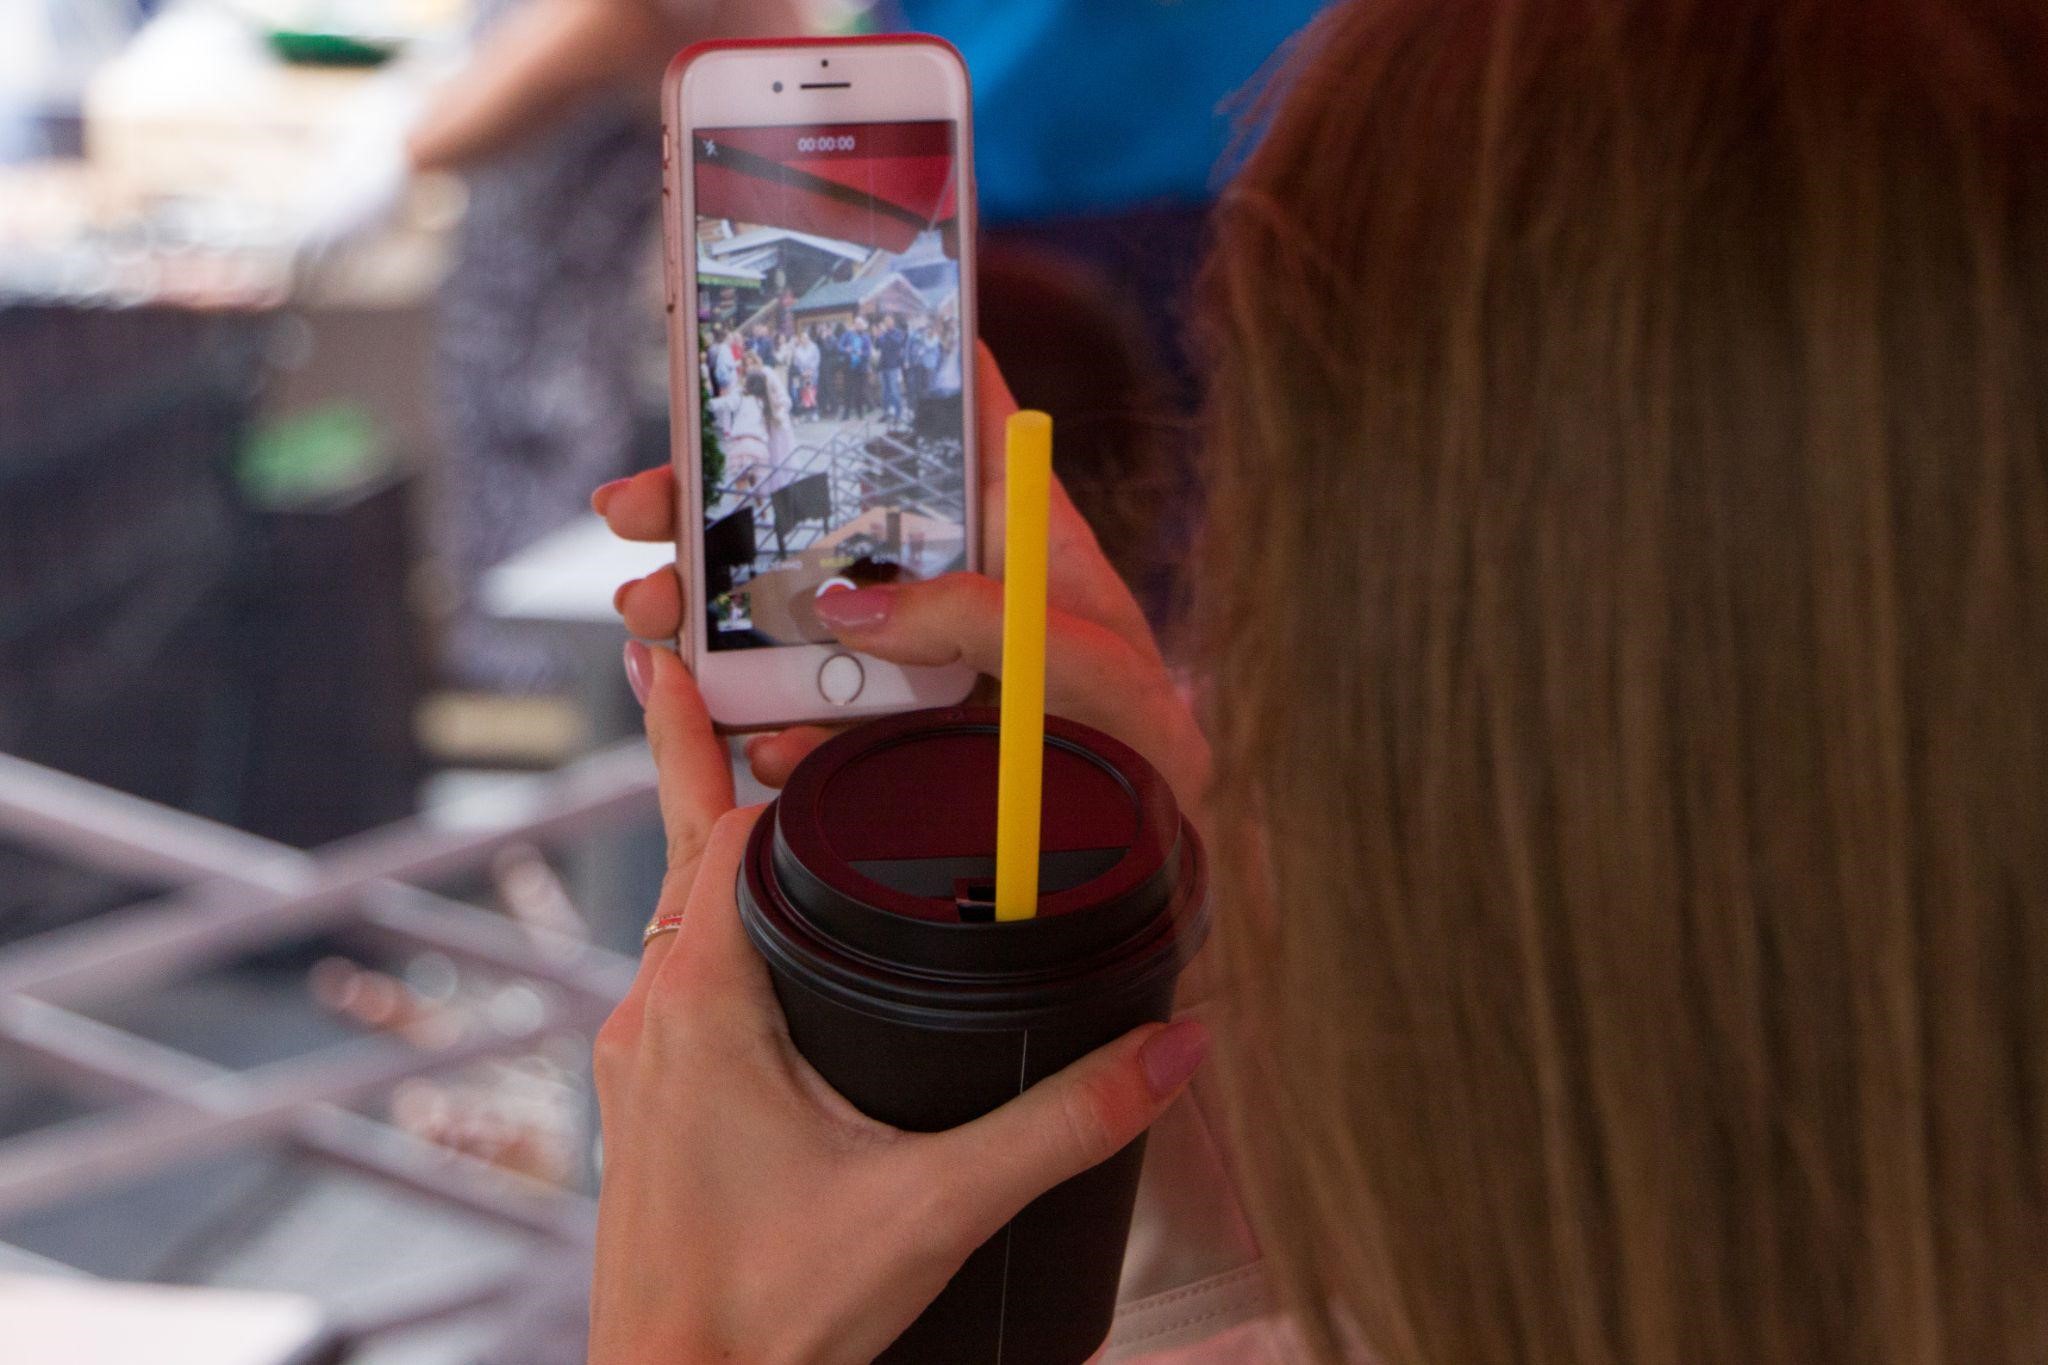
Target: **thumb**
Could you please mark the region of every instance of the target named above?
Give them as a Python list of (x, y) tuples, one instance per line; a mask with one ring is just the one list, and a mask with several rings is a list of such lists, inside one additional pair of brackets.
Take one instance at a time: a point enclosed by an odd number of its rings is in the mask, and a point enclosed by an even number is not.
[[(958, 572), (921, 582), (874, 586), (817, 598), (813, 610), (846, 646), (892, 663), (927, 666), (963, 663), (993, 678), (1002, 674), (1003, 586), (996, 580), (971, 572)], [(1106, 627), (1052, 608), (1047, 614), (1047, 709), (1126, 738), (1145, 729), (1146, 709), (1157, 701), (1158, 689), (1171, 686), (1163, 670)]]
[(1083, 1057), (982, 1118), (931, 1138), (944, 1151), (926, 1168), (958, 1173), (948, 1202), (967, 1221), (968, 1246), (978, 1245), (1040, 1194), (1114, 1156), (1149, 1127), (1181, 1091), (1209, 1051), (1210, 1038), (1205, 1025), (1189, 1017), (1170, 1024), (1145, 1026)]
[[(1144, 653), (1109, 627), (1053, 607), (1047, 613), (1045, 700), (1047, 711), (1099, 729), (1129, 744), (1165, 773), (1185, 800), (1200, 795), (1207, 783), (1207, 748), (1156, 655)], [(929, 666), (962, 663), (996, 678), (1002, 671), (1003, 586), (980, 574), (957, 572), (922, 582), (875, 586), (816, 598), (815, 612), (848, 647), (893, 663)]]

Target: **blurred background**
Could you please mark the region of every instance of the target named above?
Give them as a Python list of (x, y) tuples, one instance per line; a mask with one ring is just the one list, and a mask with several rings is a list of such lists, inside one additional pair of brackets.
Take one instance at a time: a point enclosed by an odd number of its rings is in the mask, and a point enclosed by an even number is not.
[(982, 330), (1023, 403), (1054, 412), (1063, 474), (1115, 560), (1166, 625), (1194, 508), (1190, 416), (1199, 400), (1184, 330), (1208, 205), (1227, 166), (1234, 100), (1315, 7), (1286, 0), (898, 0), (0, 0), (0, 1359), (245, 1362), (576, 1362), (599, 1154), (585, 1068), (590, 1034), (624, 989), (661, 870), (650, 770), (622, 673), (611, 591), (668, 556), (611, 542), (586, 506), (596, 484), (667, 459), (668, 417), (658, 253), (658, 72), (691, 39), (759, 32), (936, 31), (961, 46), (975, 80), (983, 208)]

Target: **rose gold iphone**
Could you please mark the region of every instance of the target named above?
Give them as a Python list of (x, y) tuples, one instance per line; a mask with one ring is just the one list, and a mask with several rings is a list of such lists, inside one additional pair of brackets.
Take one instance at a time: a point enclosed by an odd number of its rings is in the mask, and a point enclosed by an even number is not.
[(843, 649), (813, 609), (820, 596), (980, 567), (975, 401), (974, 225), (969, 83), (958, 53), (938, 38), (877, 38), (705, 43), (679, 55), (665, 83), (665, 239), (672, 370), (673, 452), (679, 499), (678, 565), (684, 593), (683, 649), (716, 724), (734, 730), (840, 720), (963, 701), (975, 680), (969, 667), (902, 667)]

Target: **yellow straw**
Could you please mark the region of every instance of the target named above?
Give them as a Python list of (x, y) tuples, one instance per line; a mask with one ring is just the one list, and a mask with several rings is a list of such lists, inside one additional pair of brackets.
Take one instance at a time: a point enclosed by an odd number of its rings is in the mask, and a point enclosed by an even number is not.
[(1041, 411), (1019, 411), (1007, 424), (1004, 606), (994, 915), (999, 922), (1033, 917), (1037, 910), (1042, 801), (1049, 506), (1052, 438), (1052, 419)]

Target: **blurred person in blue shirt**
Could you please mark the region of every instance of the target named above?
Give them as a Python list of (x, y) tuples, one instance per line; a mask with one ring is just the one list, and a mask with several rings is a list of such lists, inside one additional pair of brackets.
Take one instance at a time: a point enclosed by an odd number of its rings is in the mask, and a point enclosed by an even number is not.
[(1140, 204), (1200, 204), (1209, 198), (1230, 137), (1230, 102), (1286, 40), (1320, 10), (1323, 0), (902, 0), (892, 0), (877, 11), (888, 26), (934, 33), (956, 44), (966, 60), (974, 85), (976, 154), (982, 215), (989, 225), (1116, 212)]
[(1060, 427), (1057, 460), (1062, 479), (1119, 569), (1157, 620), (1171, 612), (1194, 516), (1182, 429), (1199, 398), (1183, 336), (1193, 278), (1204, 251), (1208, 207), (1224, 175), (1236, 117), (1235, 98), (1326, 0), (888, 0), (876, 9), (877, 26), (935, 33), (958, 46), (973, 78), (978, 195), (985, 238), (980, 268), (980, 330), (1020, 402), (1052, 412)]
[(973, 79), (978, 190), (983, 225), (980, 330), (1020, 402), (1051, 411), (1060, 427), (1057, 460), (1061, 477), (1115, 563), (1157, 620), (1171, 613), (1195, 513), (1181, 430), (1199, 398), (1183, 336), (1192, 282), (1204, 250), (1208, 207), (1225, 173), (1236, 120), (1235, 96), (1322, 7), (1323, 0), (889, 0), (877, 13), (888, 25), (943, 35), (961, 50)]

